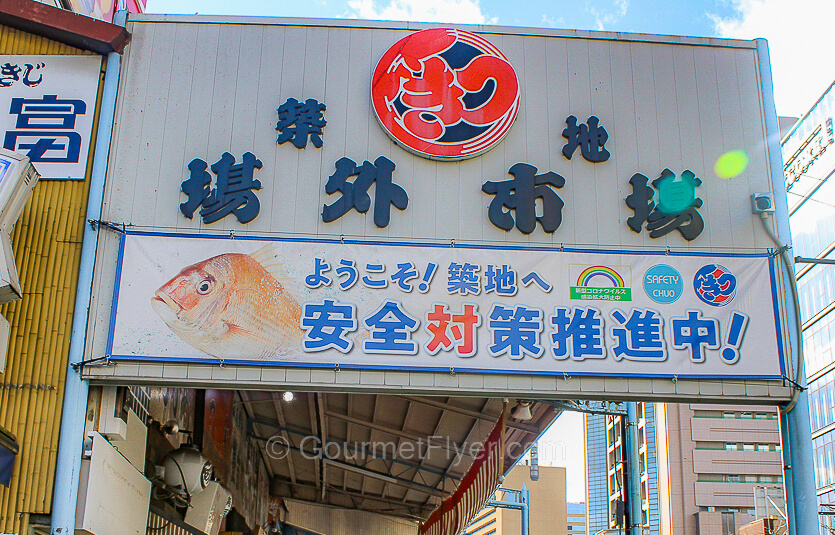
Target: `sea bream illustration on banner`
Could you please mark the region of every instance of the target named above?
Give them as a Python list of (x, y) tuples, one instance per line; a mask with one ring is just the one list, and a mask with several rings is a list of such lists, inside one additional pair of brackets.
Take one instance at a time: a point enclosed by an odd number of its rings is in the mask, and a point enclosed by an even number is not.
[(153, 308), (170, 329), (190, 345), (208, 354), (222, 358), (234, 358), (244, 352), (258, 358), (291, 353), (297, 349), (303, 333), (298, 325), (301, 307), (270, 271), (280, 272), (273, 247), (268, 244), (251, 255), (231, 253), (222, 254), (184, 268), (173, 278), (155, 292), (151, 302)]
[[(776, 327), (773, 260), (765, 254), (722, 258), (723, 273), (735, 274), (735, 297), (726, 306), (708, 306), (692, 287), (670, 302), (651, 297), (641, 283), (633, 286), (632, 273), (655, 272), (656, 257), (650, 255), (563, 250), (482, 247), (468, 244), (372, 244), (358, 241), (202, 238), (127, 233), (124, 237), (109, 353), (111, 358), (169, 361), (247, 363), (308, 366), (383, 367), (509, 373), (630, 374), (680, 376), (780, 376), (780, 344)], [(689, 253), (664, 255), (664, 266), (690, 280), (714, 259)]]

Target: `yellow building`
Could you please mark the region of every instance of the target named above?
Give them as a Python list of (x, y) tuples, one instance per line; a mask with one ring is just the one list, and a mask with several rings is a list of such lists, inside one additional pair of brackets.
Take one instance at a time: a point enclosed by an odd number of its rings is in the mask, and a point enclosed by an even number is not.
[[(529, 508), (530, 524), (529, 535), (567, 535), (566, 484), (566, 470), (562, 467), (539, 466), (539, 480), (533, 481), (530, 476), (530, 465), (519, 465), (513, 467), (501, 487), (516, 490), (521, 489), (523, 484), (529, 492)], [(475, 519), (465, 531), (465, 535), (522, 535), (522, 514), (520, 510), (486, 507), (477, 514)]]
[[(22, 534), (48, 533), (65, 381), (68, 364), (68, 351), (77, 284), (82, 239), (99, 110), (104, 65), (101, 61), (97, 95), (86, 104), (85, 117), (92, 117), (92, 130), (89, 134), (89, 150), (80, 154), (82, 171), (79, 176), (54, 180), (35, 165), (43, 178), (37, 185), (13, 232), (14, 253), (23, 291), (22, 299), (0, 307), (0, 311), (11, 324), (5, 367), (0, 366), (0, 430), (5, 430), (7, 454), (18, 450), (12, 464), (8, 486), (0, 485), (0, 534)], [(27, 61), (30, 70), (38, 68), (32, 57), (77, 56), (102, 56), (112, 51), (121, 51), (128, 38), (123, 28), (27, 0), (11, 0), (0, 4), (0, 64), (21, 65), (14, 82), (37, 80), (35, 76), (25, 78)], [(42, 61), (47, 64), (41, 74), (46, 73), (52, 61)], [(17, 61), (14, 56), (28, 56)]]

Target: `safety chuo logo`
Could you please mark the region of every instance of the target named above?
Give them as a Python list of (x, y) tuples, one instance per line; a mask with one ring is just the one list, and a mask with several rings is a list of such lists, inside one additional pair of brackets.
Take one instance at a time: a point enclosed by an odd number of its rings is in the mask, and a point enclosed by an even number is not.
[(519, 83), (513, 67), (497, 48), (479, 36), (465, 31), (450, 29), (430, 29), (414, 33), (398, 41), (385, 53), (376, 66), (372, 82), (372, 100), (376, 116), (383, 128), (393, 140), (409, 151), (424, 157), (441, 160), (458, 160), (473, 157), (494, 147), (509, 130), (518, 113), (520, 97)]

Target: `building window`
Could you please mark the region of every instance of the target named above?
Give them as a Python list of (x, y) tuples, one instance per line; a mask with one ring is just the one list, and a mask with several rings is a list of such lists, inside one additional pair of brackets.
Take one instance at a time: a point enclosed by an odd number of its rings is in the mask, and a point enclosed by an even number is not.
[(734, 412), (724, 412), (723, 414), (723, 418), (730, 419), (734, 419), (736, 416)]
[(725, 446), (725, 450), (732, 451), (738, 450), (737, 449), (737, 444), (735, 443), (726, 443)]
[(744, 451), (754, 451), (754, 445), (752, 444), (743, 444), (742, 449)]
[(727, 477), (727, 481), (730, 482), (739, 482), (740, 480), (740, 476), (738, 475), (728, 475)]
[(722, 535), (734, 535), (736, 530), (735, 531), (734, 512), (721, 512), (722, 522)]
[(769, 446), (766, 444), (758, 444), (757, 447), (757, 451), (769, 451)]

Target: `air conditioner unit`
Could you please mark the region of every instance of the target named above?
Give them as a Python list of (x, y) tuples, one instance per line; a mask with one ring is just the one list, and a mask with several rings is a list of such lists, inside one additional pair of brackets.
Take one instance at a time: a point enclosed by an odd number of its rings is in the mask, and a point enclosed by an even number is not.
[(110, 440), (118, 439), (123, 440), (127, 440), (127, 423), (123, 413), (124, 400), (120, 394), (119, 387), (111, 386), (106, 386), (102, 388), (101, 401), (101, 419), (99, 425), (98, 431), (103, 435)]
[(82, 461), (76, 517), (76, 535), (145, 535), (151, 492), (151, 482), (147, 479), (100, 434), (93, 431), (92, 442), (92, 453), (90, 459)]
[(218, 535), (222, 521), (232, 506), (231, 493), (216, 481), (210, 481), (205, 489), (191, 496), (190, 504), (185, 516), (185, 522), (208, 535)]
[(22, 291), (14, 257), (11, 239), (11, 232), (24, 208), (40, 176), (27, 157), (15, 152), (0, 148), (0, 248), (2, 252), (0, 256), (0, 304), (22, 298)]

